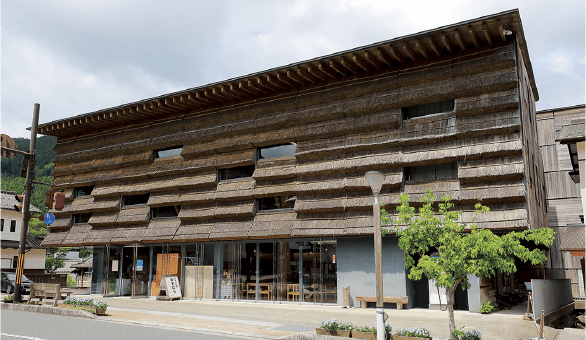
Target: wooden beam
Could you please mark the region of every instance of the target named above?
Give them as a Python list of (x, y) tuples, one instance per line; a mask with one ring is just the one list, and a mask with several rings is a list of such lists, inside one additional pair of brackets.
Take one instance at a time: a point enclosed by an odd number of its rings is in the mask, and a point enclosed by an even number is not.
[(381, 69), (384, 67), (384, 64), (374, 56), (369, 53), (370, 52), (366, 51), (364, 53), (364, 59), (371, 65), (380, 70)]
[(366, 72), (372, 71), (370, 69), (370, 66), (358, 56), (357, 55), (353, 53), (352, 56), (352, 61), (363, 70)]
[(298, 86), (298, 85), (293, 79), (289, 78), (286, 74), (284, 75), (280, 73), (277, 73), (276, 76), (277, 80), (278, 80), (288, 85), (293, 88), (297, 88)]
[(165, 99), (165, 104), (170, 107), (172, 107), (178, 110), (186, 110), (190, 108), (190, 107), (180, 102), (178, 97), (173, 97)]
[(310, 66), (307, 68), (307, 72), (315, 77), (321, 79), (319, 80), (324, 81), (328, 80), (327, 75), (320, 71), (318, 67), (314, 66)]
[(408, 57), (414, 61), (416, 61), (416, 59), (410, 49), (408, 45), (407, 44), (403, 44), (402, 46), (402, 50)]
[(235, 93), (239, 95), (244, 98), (250, 97), (250, 93), (248, 92), (246, 92), (241, 89), (240, 88), (238, 83), (232, 84), (233, 83), (229, 84), (229, 88), (232, 93)]
[(497, 27), (502, 40), (504, 41), (502, 42), (506, 41), (506, 37), (504, 31), (504, 27), (503, 29), (502, 23), (500, 19), (498, 19), (497, 22)]
[(401, 63), (402, 64), (404, 64), (404, 60), (402, 56), (401, 56), (399, 52), (393, 45), (389, 45), (390, 51), (391, 56)]
[(306, 79), (299, 76), (295, 70), (291, 70), (286, 72), (287, 77), (300, 84), (304, 86), (306, 86), (310, 84), (310, 82), (306, 80)]
[(360, 69), (350, 61), (348, 60), (343, 56), (341, 56), (341, 65), (355, 74), (359, 74), (360, 73)]
[(424, 56), (424, 58), (428, 58), (428, 55), (424, 48), (418, 40), (416, 40), (415, 43), (415, 50), (420, 53), (420, 54)]
[(465, 46), (462, 39), (457, 30), (456, 28), (454, 31), (454, 34), (455, 38), (459, 45), (462, 50), (466, 50)]
[(222, 92), (221, 89), (217, 88), (212, 88), (212, 94), (215, 98), (219, 98), (219, 100), (224, 101), (230, 101), (234, 99), (234, 97), (230, 96), (225, 93)]
[(217, 103), (221, 103), (226, 100), (215, 93), (214, 89), (210, 90), (206, 89), (203, 90), (203, 95), (204, 95), (206, 99), (208, 99)]
[(203, 102), (199, 100), (196, 100), (195, 95), (190, 93), (186, 93), (188, 94), (180, 95), (180, 101), (185, 104), (188, 105), (192, 105), (198, 107), (208, 105), (208, 102)]
[(257, 93), (259, 95), (264, 95), (270, 92), (268, 89), (262, 88), (259, 86), (257, 82), (253, 79), (249, 80), (248, 79), (247, 86), (248, 84), (248, 89), (252, 91)]
[(376, 48), (376, 50), (375, 57), (380, 61), (384, 63), (390, 67), (391, 65), (392, 67), (392, 62), (391, 57), (387, 55), (387, 54), (384, 50), (380, 48)]
[(442, 42), (446, 48), (450, 53), (453, 53), (449, 40), (444, 32), (441, 33), (441, 38)]
[[(197, 101), (205, 103), (208, 105), (217, 105), (217, 102), (207, 97), (203, 94), (199, 92), (195, 92), (194, 95), (194, 99), (199, 100)], [(189, 93), (189, 96), (191, 96), (191, 93)]]
[(333, 79), (335, 79), (337, 78), (336, 74), (336, 70), (332, 69), (331, 67), (326, 64), (319, 62), (317, 64), (319, 70), (323, 73), (327, 75)]
[(473, 28), (470, 24), (468, 27), (468, 32), (472, 41), (476, 48), (479, 46), (477, 38), (475, 32), (474, 33)]
[(291, 86), (284, 82), (283, 82), (280, 80), (274, 75), (267, 75), (267, 82), (280, 89), (285, 90), (290, 90)]
[(248, 82), (247, 82), (242, 81), (238, 82), (238, 88), (239, 90), (250, 94), (250, 95), (257, 96), (258, 94), (257, 92), (252, 89), (248, 86)]
[(237, 92), (231, 90), (231, 84), (230, 86), (226, 84), (227, 85), (221, 85), (220, 88), (221, 93), (225, 95), (223, 96), (228, 96), (236, 100), (242, 100), (245, 96)]
[(439, 56), (440, 56), (440, 53), (438, 48), (435, 43), (431, 37), (428, 37), (426, 40), (428, 44), (436, 55)]
[(256, 78), (252, 78), (256, 81), (255, 87), (256, 86), (262, 90), (263, 90), (270, 93), (270, 92), (274, 92), (279, 90), (280, 88), (273, 85), (264, 80), (260, 77), (254, 77)]
[(312, 83), (317, 82), (319, 82), (319, 78), (316, 77), (312, 75), (304, 69), (300, 67), (298, 67), (294, 70), (296, 70), (297, 74)]
[(332, 59), (331, 61), (330, 59), (330, 67), (341, 75), (343, 76), (347, 76), (346, 70), (336, 61)]
[(483, 32), (486, 39), (490, 46), (491, 44), (492, 46), (492, 41), (490, 35), (489, 31), (488, 33), (488, 28), (486, 22), (483, 22)]

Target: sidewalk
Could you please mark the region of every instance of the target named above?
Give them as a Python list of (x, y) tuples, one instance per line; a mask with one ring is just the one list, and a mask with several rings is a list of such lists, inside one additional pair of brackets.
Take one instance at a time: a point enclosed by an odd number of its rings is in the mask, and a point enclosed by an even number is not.
[[(153, 298), (143, 298), (133, 299), (126, 297), (103, 298), (99, 296), (90, 296), (95, 299), (104, 300), (108, 303), (107, 315), (98, 319), (180, 329), (252, 338), (273, 339), (303, 332), (315, 333), (315, 328), (320, 326), (321, 321), (333, 318), (350, 322), (356, 325), (373, 324), (375, 320), (375, 309), (352, 308), (348, 309), (336, 306), (242, 302), (199, 300), (158, 301)], [(538, 331), (533, 322), (522, 320), (525, 306), (517, 306), (512, 309), (487, 315), (459, 311), (455, 312), (456, 326), (460, 329), (481, 331), (485, 340), (518, 339), (526, 340), (530, 337), (538, 337)], [(405, 328), (424, 327), (430, 330), (434, 339), (447, 339), (449, 335), (447, 312), (418, 309), (403, 310), (387, 309), (388, 321), (395, 330)], [(546, 327), (544, 333), (547, 340), (553, 339), (560, 330)], [(91, 297), (88, 295), (76, 295), (80, 297)]]

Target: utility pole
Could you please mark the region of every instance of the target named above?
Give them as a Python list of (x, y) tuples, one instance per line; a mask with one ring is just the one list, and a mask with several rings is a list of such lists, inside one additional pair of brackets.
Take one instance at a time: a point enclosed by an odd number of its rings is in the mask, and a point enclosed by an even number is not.
[(36, 144), (38, 125), (40, 106), (41, 105), (35, 102), (34, 107), (33, 118), (31, 130), (30, 149), (29, 147), (28, 155), (24, 155), (25, 159), (28, 157), (26, 176), (26, 181), (24, 199), (22, 210), (23, 220), (21, 230), (17, 268), (16, 275), (15, 290), (13, 299), (16, 303), (21, 301), (21, 297), (22, 285), (21, 287), (25, 258), (26, 238), (28, 231), (28, 223), (30, 219), (30, 200), (32, 192), (32, 184), (34, 180), (35, 157), (36, 151)]

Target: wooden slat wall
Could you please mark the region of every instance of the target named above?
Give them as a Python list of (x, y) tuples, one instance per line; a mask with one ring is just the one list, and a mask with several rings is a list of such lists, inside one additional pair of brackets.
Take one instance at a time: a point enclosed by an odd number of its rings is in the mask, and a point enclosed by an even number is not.
[[(482, 197), (488, 205), (508, 203), (510, 208), (503, 207), (496, 216), (518, 216), (502, 222), (495, 218), (481, 222), (488, 228), (518, 228), (527, 225), (526, 217), (516, 215), (526, 196), (522, 176), (525, 170), (522, 162), (521, 111), (514, 47), (510, 44), (454, 58), (450, 61), (415, 69), (377, 75), (357, 81), (351, 80), (272, 99), (243, 104), (238, 107), (223, 107), (209, 114), (189, 113), (183, 119), (97, 137), (63, 142), (57, 146), (56, 181), (68, 187), (95, 183), (95, 198), (112, 199), (131, 194), (152, 193), (147, 205), (135, 214), (125, 209), (116, 214), (119, 228), (109, 229), (114, 216), (101, 216), (85, 238), (88, 243), (97, 244), (107, 239), (119, 242), (157, 242), (223, 239), (372, 234), (371, 204), (372, 194), (363, 176), (365, 171), (378, 170), (388, 175), (381, 193), (381, 200), (391, 209), (403, 191), (413, 193), (411, 200), (415, 202), (430, 188), (439, 196), (450, 193), (456, 203), (472, 204)], [(297, 142), (296, 156), (282, 159), (258, 161), (253, 178), (218, 182), (217, 170), (254, 163), (255, 147)], [(462, 179), (403, 184), (403, 167), (458, 160), (461, 167)], [(454, 112), (400, 122), (401, 107), (456, 97)], [(294, 210), (255, 213), (255, 198), (276, 195), (297, 195)], [(169, 227), (145, 219), (151, 206), (182, 205), (179, 215)], [(183, 145), (182, 156), (150, 161), (152, 150)], [(131, 157), (124, 161), (120, 153)], [(111, 230), (111, 236), (100, 230)]]
[(569, 175), (569, 171), (561, 171), (557, 172), (545, 173), (546, 184), (547, 198), (549, 199), (570, 198), (579, 197), (578, 185), (573, 181)]
[(581, 222), (579, 215), (583, 215), (583, 212), (580, 198), (565, 198), (567, 199), (548, 200), (548, 225), (552, 227), (557, 226), (566, 226), (569, 224), (577, 224)]

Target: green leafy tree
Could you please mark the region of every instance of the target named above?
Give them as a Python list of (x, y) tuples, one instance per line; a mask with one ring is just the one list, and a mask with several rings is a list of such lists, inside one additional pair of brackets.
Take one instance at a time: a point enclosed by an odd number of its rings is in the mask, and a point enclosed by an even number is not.
[(56, 270), (65, 266), (64, 261), (68, 248), (47, 248), (47, 254), (45, 264), (45, 268), (48, 273), (55, 274)]
[[(398, 218), (393, 222), (386, 211), (381, 210), (381, 222), (386, 225), (393, 225), (399, 239), (399, 246), (404, 252), (405, 265), (409, 272), (408, 277), (413, 280), (419, 280), (424, 276), (435, 281), (436, 286), (446, 288), (447, 306), (449, 317), (450, 339), (456, 340), (453, 306), (453, 294), (459, 285), (464, 289), (471, 287), (467, 275), (474, 275), (478, 277), (491, 277), (498, 271), (507, 274), (516, 272), (515, 258), (536, 265), (547, 261), (544, 251), (537, 249), (531, 250), (520, 244), (522, 240), (531, 241), (538, 245), (551, 245), (554, 239), (553, 230), (546, 228), (509, 233), (499, 236), (493, 234), (489, 229), (478, 229), (474, 221), (468, 224), (457, 223), (463, 212), (451, 210), (454, 204), (450, 202), (450, 195), (445, 195), (437, 205), (438, 211), (434, 207), (436, 196), (430, 191), (420, 200), (422, 204), (417, 215), (414, 208), (409, 205), (409, 194), (403, 194), (399, 197)], [(476, 214), (487, 212), (489, 208), (477, 203)], [(383, 228), (383, 235), (389, 232)], [(434, 252), (438, 256), (431, 256)]]
[(29, 221), (29, 233), (33, 236), (38, 237), (42, 237), (46, 236), (47, 232), (47, 226), (44, 222), (39, 220), (40, 219), (32, 218)]

